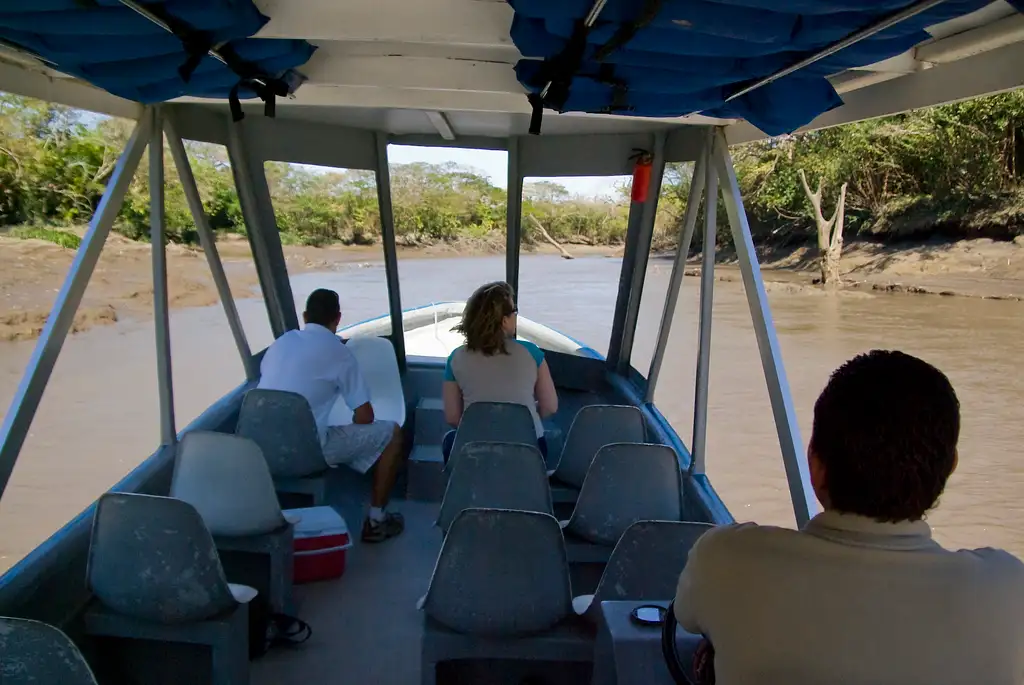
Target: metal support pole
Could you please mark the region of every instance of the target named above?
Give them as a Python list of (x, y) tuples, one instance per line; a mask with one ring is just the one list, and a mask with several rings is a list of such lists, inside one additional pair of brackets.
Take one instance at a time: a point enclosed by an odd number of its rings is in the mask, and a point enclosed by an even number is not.
[(506, 282), (510, 284), (518, 302), (519, 268), (522, 233), (522, 206), (523, 178), (520, 171), (519, 154), (520, 142), (518, 137), (510, 137), (508, 142), (507, 195), (506, 221), (507, 227), (506, 258)]
[(52, 309), (0, 428), (0, 498), (5, 490), (64, 341), (73, 323), (74, 317), (113, 223), (121, 207), (126, 192), (150, 137), (152, 121), (148, 112), (144, 112), (137, 124), (113, 171), (109, 182), (53, 305)]
[(636, 258), (643, 214), (642, 203), (632, 202), (630, 208), (627, 223), (627, 228), (619, 282), (606, 363), (610, 369), (618, 369), (621, 357), (623, 332), (625, 327), (625, 321), (629, 300), (629, 294)]
[(152, 107), (149, 113), (153, 120), (149, 152), (150, 229), (152, 264), (154, 314), (161, 431), (161, 444), (166, 445), (175, 444), (176, 438), (173, 393), (173, 379), (170, 335), (165, 233), (163, 122), (161, 108)]
[(167, 142), (179, 176), (187, 203), (190, 209), (209, 268), (216, 287), (248, 381), (252, 381), (258, 379), (258, 370), (245, 334), (216, 245), (216, 238), (209, 224), (182, 139), (176, 132), (172, 117), (165, 115), (164, 126)]
[(665, 133), (659, 132), (654, 135), (652, 170), (647, 195), (643, 204), (633, 272), (630, 285), (629, 296), (622, 331), (622, 340), (616, 369), (619, 374), (627, 376), (631, 365), (631, 358), (642, 299), (643, 290), (657, 216), (657, 212), (665, 165)]
[(274, 336), (279, 337), (289, 330), (298, 328), (298, 320), (283, 253), (262, 161), (250, 155), (246, 144), (245, 121), (231, 123), (228, 127), (228, 146), (229, 157), (248, 236)]
[(808, 468), (779, 344), (769, 306), (766, 292), (734, 170), (723, 129), (716, 132), (712, 156), (719, 175), (742, 277), (767, 384), (797, 523), (801, 528), (818, 509), (809, 480)]
[[(709, 163), (706, 168), (704, 215), (704, 228), (700, 290), (699, 334), (697, 366), (695, 380), (695, 394), (690, 473), (704, 474), (706, 462), (706, 442), (708, 409), (714, 278), (716, 244), (718, 181), (715, 165)], [(713, 145), (713, 139), (709, 136), (708, 146)]]
[(683, 222), (667, 290), (660, 324), (658, 337), (647, 379), (645, 401), (653, 402), (655, 389), (663, 362), (677, 308), (679, 295), (698, 213), (706, 179), (706, 170), (710, 145), (704, 145), (701, 150), (694, 166)]
[[(627, 223), (627, 230), (617, 295), (607, 356), (607, 365), (611, 369), (624, 374), (629, 367), (629, 356), (632, 344), (632, 337), (639, 306), (639, 293), (634, 290), (638, 279), (641, 286), (648, 257), (653, 226), (654, 213), (647, 211), (647, 202), (631, 202)], [(654, 160), (657, 164), (656, 171), (652, 168), (652, 181), (656, 179), (659, 190), (664, 166), (663, 138), (661, 144), (661, 160)], [(637, 274), (639, 264), (642, 264), (641, 273)], [(649, 191), (648, 200), (652, 199)], [(659, 144), (656, 137), (654, 143)]]
[(382, 238), (389, 302), (389, 307), (392, 329), (392, 339), (399, 367), (403, 372), (406, 367), (406, 355), (404, 341), (404, 326), (400, 292), (396, 240), (393, 213), (386, 133), (377, 132), (375, 136), (376, 142), (376, 183), (382, 232)]

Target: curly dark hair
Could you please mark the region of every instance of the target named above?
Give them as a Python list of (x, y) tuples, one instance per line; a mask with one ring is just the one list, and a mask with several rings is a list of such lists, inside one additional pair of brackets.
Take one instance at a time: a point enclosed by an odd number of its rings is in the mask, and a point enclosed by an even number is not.
[(810, 448), (824, 465), (825, 485), (831, 507), (841, 512), (863, 515), (884, 522), (919, 520), (935, 505), (955, 467), (960, 426), (959, 402), (950, 381), (941, 371), (920, 359), (898, 351), (874, 350), (851, 359), (835, 371), (815, 404)]
[(478, 351), (487, 356), (508, 353), (505, 347), (506, 335), (502, 327), (503, 319), (517, 311), (514, 299), (514, 291), (507, 282), (497, 281), (481, 286), (469, 298), (464, 309), (461, 322), (453, 330), (464, 333), (469, 351)]

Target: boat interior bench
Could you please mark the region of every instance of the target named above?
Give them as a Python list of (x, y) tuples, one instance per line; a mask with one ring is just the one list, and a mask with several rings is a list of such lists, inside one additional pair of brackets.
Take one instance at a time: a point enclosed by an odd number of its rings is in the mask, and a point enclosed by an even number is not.
[[(126, 680), (144, 685), (172, 682), (208, 682), (212, 685), (247, 685), (249, 677), (249, 604), (257, 595), (255, 588), (228, 584), (213, 539), (195, 507), (182, 500), (141, 494), (109, 493), (100, 498), (95, 515), (86, 576), (93, 598), (84, 616), (85, 634), (97, 639), (101, 664)], [(209, 658), (194, 658), (203, 653)]]
[(502, 638), (490, 638), (464, 634), (450, 629), (427, 616), (424, 621), (421, 669), (421, 685), (438, 685), (438, 669), (444, 662), (494, 660), (540, 662), (576, 662), (589, 665), (594, 659), (595, 636), (593, 629), (574, 616), (552, 629), (533, 636)]

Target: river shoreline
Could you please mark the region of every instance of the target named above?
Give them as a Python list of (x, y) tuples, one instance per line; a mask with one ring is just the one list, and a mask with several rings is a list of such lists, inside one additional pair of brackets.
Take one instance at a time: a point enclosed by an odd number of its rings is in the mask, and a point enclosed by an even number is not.
[[(870, 291), (915, 293), (1024, 301), (1024, 244), (981, 240), (894, 246), (855, 242), (848, 244), (843, 255), (843, 292)], [(39, 335), (75, 254), (72, 250), (39, 240), (0, 237), (0, 341), (31, 340)], [(145, 319), (152, 315), (151, 246), (111, 234), (72, 326), (75, 333), (126, 318)], [(173, 309), (217, 304), (217, 293), (201, 250), (179, 245), (168, 246), (169, 302)], [(815, 283), (817, 273), (813, 247), (760, 250), (761, 267), (769, 292), (780, 289), (817, 294), (829, 294)], [(290, 273), (324, 272), (355, 264), (378, 263), (382, 260), (380, 245), (315, 247), (286, 245), (284, 249)], [(258, 296), (258, 282), (247, 241), (235, 235), (217, 244), (235, 299)], [(441, 245), (399, 249), (400, 259), (475, 257), (498, 254), (492, 250)], [(622, 247), (567, 245), (567, 249), (576, 257), (621, 258)], [(734, 255), (722, 254), (716, 267), (716, 280), (741, 280)], [(658, 254), (651, 261), (659, 268), (670, 268), (672, 254)], [(553, 246), (538, 245), (523, 254), (557, 255)], [(688, 260), (686, 275), (699, 275), (700, 256)]]

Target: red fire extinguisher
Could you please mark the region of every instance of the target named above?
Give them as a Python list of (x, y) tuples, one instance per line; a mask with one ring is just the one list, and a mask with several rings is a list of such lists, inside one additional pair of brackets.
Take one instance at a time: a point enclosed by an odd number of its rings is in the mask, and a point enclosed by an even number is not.
[(638, 149), (634, 149), (634, 153), (630, 158), (634, 160), (634, 166), (631, 193), (631, 201), (641, 203), (647, 200), (650, 185), (653, 162), (653, 156), (649, 151)]

